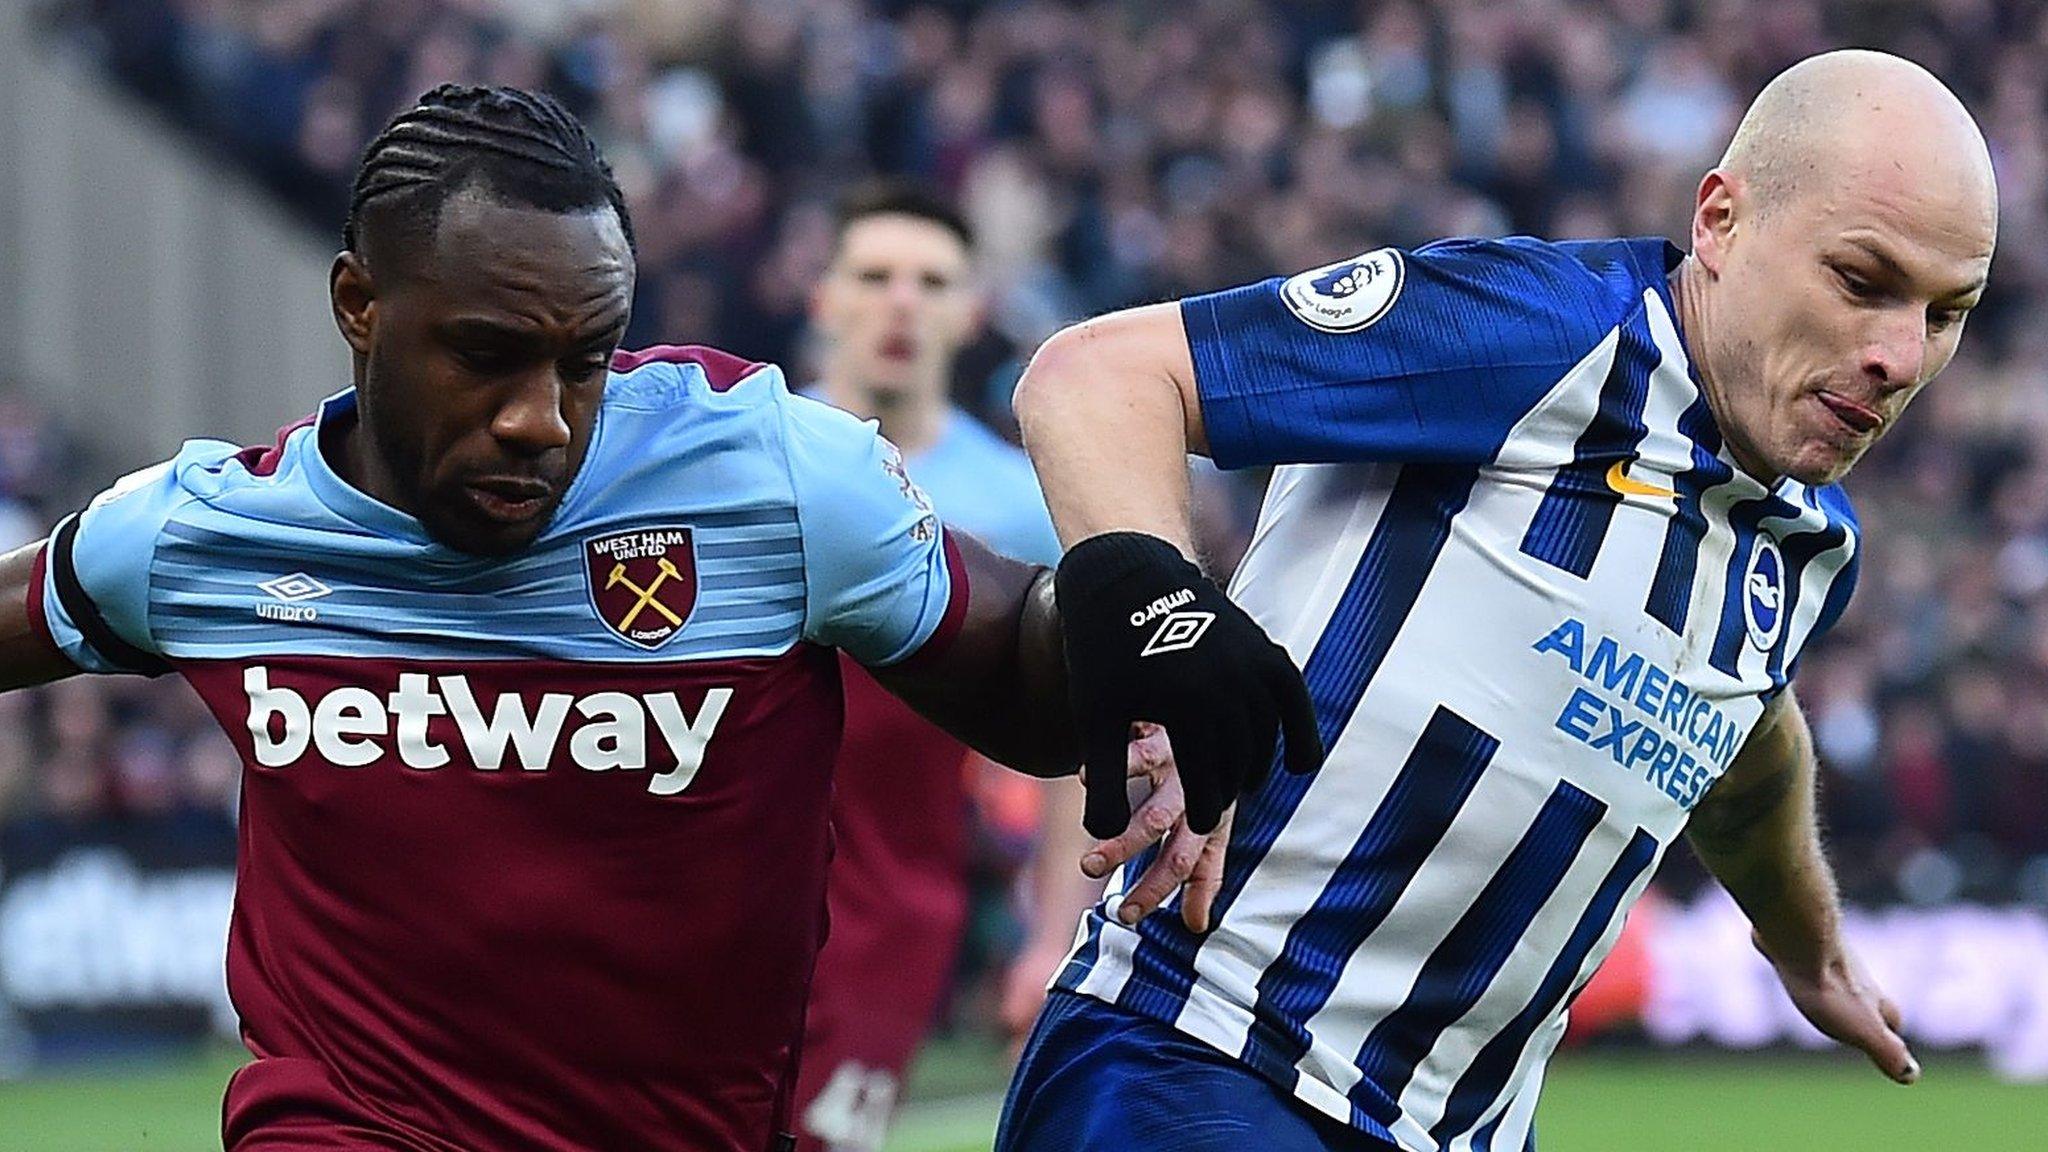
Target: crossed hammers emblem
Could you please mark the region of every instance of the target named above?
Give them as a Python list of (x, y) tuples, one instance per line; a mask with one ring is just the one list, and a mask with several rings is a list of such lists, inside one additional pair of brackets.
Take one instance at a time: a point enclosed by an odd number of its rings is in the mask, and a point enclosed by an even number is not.
[(620, 630), (629, 630), (642, 611), (651, 606), (673, 626), (682, 627), (684, 620), (656, 598), (658, 592), (670, 578), (682, 579), (682, 574), (666, 556), (658, 560), (659, 572), (653, 581), (644, 588), (627, 576), (624, 562), (615, 562), (605, 582), (606, 590), (622, 585), (638, 597), (637, 601), (619, 623)]

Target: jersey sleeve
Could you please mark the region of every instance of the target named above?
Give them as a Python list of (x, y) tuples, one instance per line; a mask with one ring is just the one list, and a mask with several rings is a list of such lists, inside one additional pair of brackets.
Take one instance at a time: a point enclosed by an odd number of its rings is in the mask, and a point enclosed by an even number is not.
[(1407, 253), (1389, 247), (1304, 272), (1181, 302), (1212, 458), (1223, 468), (1313, 462), (1485, 463), (1497, 452), (1511, 428), (1621, 320), (1628, 296), (1570, 251), (1540, 240), (1445, 240)]
[(55, 645), (78, 667), (89, 672), (120, 672), (157, 675), (170, 670), (149, 627), (150, 569), (159, 535), (173, 510), (192, 498), (179, 482), (180, 467), (191, 453), (224, 446), (190, 446), (177, 458), (126, 476), (93, 500), (82, 512), (64, 518), (52, 533), (42, 568), (40, 595), (42, 618)]
[(999, 485), (999, 502), (1009, 514), (988, 527), (984, 541), (997, 551), (1014, 559), (1050, 567), (1058, 565), (1062, 549), (1041, 489), (1027, 462), (1018, 461), (1015, 466), (999, 471), (991, 469), (990, 480)]
[(872, 425), (822, 403), (786, 396), (783, 402), (786, 451), (797, 508), (806, 573), (806, 640), (842, 649), (865, 665), (892, 665), (950, 637), (966, 607), (966, 589), (957, 558), (926, 495), (907, 477), (900, 454)]

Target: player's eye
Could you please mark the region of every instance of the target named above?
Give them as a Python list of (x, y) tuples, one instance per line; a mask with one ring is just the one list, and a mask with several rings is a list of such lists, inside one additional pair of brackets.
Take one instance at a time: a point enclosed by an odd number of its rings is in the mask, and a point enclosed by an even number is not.
[(1879, 299), (1882, 295), (1881, 290), (1872, 282), (1858, 273), (1836, 265), (1833, 269), (1838, 280), (1849, 295), (1853, 298), (1866, 301)]
[(857, 274), (857, 278), (862, 284), (878, 286), (886, 285), (890, 277), (886, 270), (874, 269), (864, 269)]
[(564, 361), (560, 367), (566, 379), (587, 380), (600, 375), (605, 371), (608, 361), (606, 357), (592, 356), (583, 356)]
[(1968, 309), (1935, 309), (1929, 313), (1928, 322), (1929, 332), (1940, 334), (1961, 323), (1967, 315)]
[(457, 360), (466, 370), (479, 375), (495, 375), (504, 373), (512, 367), (512, 359), (501, 350), (471, 347), (459, 347), (454, 350)]
[(947, 277), (937, 274), (926, 274), (921, 277), (921, 284), (924, 289), (931, 292), (943, 291), (950, 286), (951, 282)]

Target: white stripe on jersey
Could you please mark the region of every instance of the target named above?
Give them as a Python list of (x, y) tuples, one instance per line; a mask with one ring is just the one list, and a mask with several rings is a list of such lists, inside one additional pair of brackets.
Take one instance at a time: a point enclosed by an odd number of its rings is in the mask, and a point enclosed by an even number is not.
[[(1704, 788), (1760, 714), (1772, 685), (1771, 654), (1742, 634), (1732, 676), (1709, 662), (1731, 606), (1740, 621), (1746, 567), (1729, 568), (1742, 532), (1828, 544), (1802, 566), (1785, 557), (1784, 593), (1797, 595), (1778, 631), (1782, 666), (1789, 668), (1856, 547), (1854, 533), (1794, 484), (1768, 490), (1685, 433), (1680, 420), (1702, 403), (1663, 297), (1644, 290), (1642, 311), (1612, 331), (1521, 418), (1456, 513), (1415, 597), (1342, 728), (1262, 857), (1242, 875), (1214, 930), (1195, 945), (1185, 994), (1141, 987), (1134, 968), (1142, 949), (1151, 973), (1183, 964), (1158, 942), (1109, 921), (1081, 934), (1070, 988), (1112, 1003), (1138, 996), (1179, 1031), (1246, 1062), (1276, 1039), (1295, 1074), (1287, 1088), (1316, 1111), (1371, 1130), (1378, 1110), (1398, 1143), (1417, 1152), (1465, 1148), (1491, 1124), (1493, 1149), (1523, 1146), (1543, 1069), (1564, 1028), (1562, 1005), (1595, 969), (1699, 793), (1683, 800), (1671, 781), (1681, 740)], [(1318, 464), (1278, 467), (1231, 594), (1306, 668), (1317, 654), (1388, 519), (1402, 467)], [(1393, 890), (1381, 891), (1370, 932), (1327, 973), (1311, 944), (1288, 950), (1314, 909), (1324, 929), (1381, 864), (1359, 837), (1390, 799), (1420, 734), (1445, 712), (1498, 743), (1434, 840)], [(1683, 636), (1646, 612), (1680, 501), (1643, 492), (1623, 493), (1597, 531), (1586, 577), (1529, 550), (1538, 517), (1588, 514), (1584, 476), (1608, 475), (1604, 444), (1633, 429), (1626, 475), (1640, 486), (1680, 488), (1704, 457), (1729, 477), (1693, 494), (1705, 519), (1686, 600)], [(1498, 875), (1539, 826), (1556, 841), (1544, 888), (1503, 887)], [(1460, 923), (1481, 902), (1523, 928), (1497, 952), (1471, 951), (1487, 930)], [(1392, 1109), (1360, 1085), (1375, 1044), (1381, 1061), (1400, 1058)], [(1554, 804), (1568, 790), (1595, 809), (1582, 840), (1565, 835)], [(1578, 627), (1578, 658), (1539, 644), (1569, 624)], [(1726, 728), (1712, 758), (1697, 734)], [(1303, 1001), (1305, 1019), (1262, 1017)], [(1775, 513), (1730, 523), (1734, 507)], [(1468, 953), (1491, 967), (1460, 977)], [(1274, 994), (1300, 985), (1327, 997)], [(1119, 871), (1112, 893), (1134, 878)]]

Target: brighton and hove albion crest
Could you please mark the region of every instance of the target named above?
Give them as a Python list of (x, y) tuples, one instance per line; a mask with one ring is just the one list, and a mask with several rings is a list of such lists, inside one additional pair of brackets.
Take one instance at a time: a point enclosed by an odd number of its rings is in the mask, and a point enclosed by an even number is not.
[(681, 631), (694, 606), (697, 594), (697, 575), (691, 528), (673, 526), (637, 529), (585, 540), (584, 555), (592, 603), (599, 617), (615, 634), (633, 645), (650, 650), (661, 647)]
[(1742, 591), (1745, 619), (1750, 640), (1760, 650), (1770, 652), (1778, 639), (1783, 621), (1785, 592), (1785, 570), (1782, 555), (1776, 544), (1766, 535), (1758, 533), (1746, 571)]

